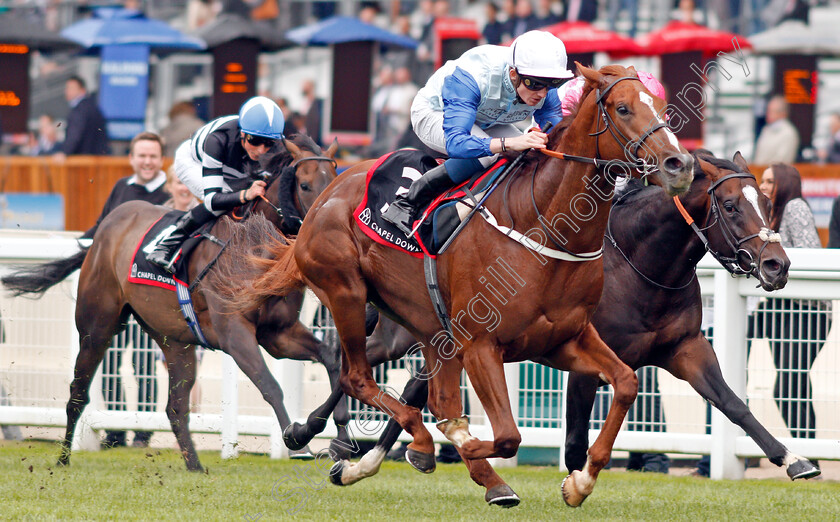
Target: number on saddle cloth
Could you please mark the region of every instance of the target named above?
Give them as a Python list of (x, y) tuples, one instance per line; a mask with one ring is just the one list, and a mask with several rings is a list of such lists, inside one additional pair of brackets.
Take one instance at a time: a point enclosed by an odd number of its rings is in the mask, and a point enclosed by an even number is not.
[[(502, 170), (505, 160), (495, 163), (489, 170), (481, 172), (438, 197), (430, 204), (431, 210), (423, 209), (420, 215), (427, 214), (415, 237), (408, 238), (394, 225), (382, 219), (381, 215), (396, 196), (407, 192), (412, 182), (438, 164), (436, 160), (420, 151), (409, 149), (402, 149), (382, 157), (371, 168), (368, 173), (364, 198), (354, 212), (356, 222), (365, 234), (377, 242), (405, 252), (421, 259), (425, 253), (434, 258), (438, 249), (443, 245), (472, 205), (473, 197), (483, 191)], [(464, 204), (456, 205), (462, 199)]]

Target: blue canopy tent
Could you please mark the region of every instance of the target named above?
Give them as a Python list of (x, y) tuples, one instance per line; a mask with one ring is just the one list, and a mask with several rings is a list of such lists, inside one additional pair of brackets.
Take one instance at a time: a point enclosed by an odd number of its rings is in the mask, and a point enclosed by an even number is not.
[(310, 25), (302, 26), (291, 30), (286, 33), (287, 38), (302, 45), (323, 46), (342, 43), (367, 41), (372, 42), (378, 42), (385, 45), (402, 47), (414, 49), (418, 46), (418, 42), (412, 38), (392, 33), (373, 25), (363, 22), (356, 18), (343, 16), (335, 16)]
[(322, 128), (328, 130), (321, 139), (326, 142), (339, 137), (343, 145), (369, 145), (373, 131), (372, 116), (370, 109), (371, 89), (371, 79), (375, 76), (373, 71), (374, 53), (378, 45), (415, 49), (419, 43), (411, 38), (395, 34), (351, 17), (335, 16), (313, 24), (293, 29), (286, 33), (287, 38), (302, 45), (315, 46), (332, 46), (333, 56), (331, 88), (322, 119)]
[[(206, 43), (199, 38), (185, 34), (171, 27), (163, 21), (147, 18), (138, 10), (106, 7), (94, 10), (92, 17), (70, 25), (61, 31), (61, 35), (82, 45), (89, 53), (101, 56), (99, 92), (99, 104), (107, 120), (109, 138), (117, 140), (128, 140), (145, 129), (146, 106), (148, 97), (149, 53), (162, 54), (183, 51), (194, 51), (206, 49)], [(158, 106), (158, 110), (167, 110)]]
[(92, 17), (70, 25), (61, 31), (61, 36), (77, 42), (87, 49), (95, 49), (111, 45), (146, 45), (156, 52), (180, 50), (202, 50), (206, 48), (205, 42), (199, 38), (187, 35), (171, 27), (163, 21), (146, 18), (140, 11), (121, 8), (101, 8), (94, 10)]

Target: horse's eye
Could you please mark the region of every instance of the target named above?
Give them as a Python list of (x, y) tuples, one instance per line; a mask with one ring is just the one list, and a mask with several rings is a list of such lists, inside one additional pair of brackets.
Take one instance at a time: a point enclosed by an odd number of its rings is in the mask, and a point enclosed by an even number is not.
[(305, 183), (301, 183), (300, 186), (301, 190), (308, 192), (312, 190), (311, 186), (307, 183), (303, 182)]
[(616, 110), (618, 114), (624, 116), (624, 115), (628, 115), (630, 112), (628, 108), (624, 105), (622, 104), (617, 107)]
[(727, 212), (732, 213), (736, 211), (737, 207), (732, 203), (727, 201), (723, 203), (724, 208)]

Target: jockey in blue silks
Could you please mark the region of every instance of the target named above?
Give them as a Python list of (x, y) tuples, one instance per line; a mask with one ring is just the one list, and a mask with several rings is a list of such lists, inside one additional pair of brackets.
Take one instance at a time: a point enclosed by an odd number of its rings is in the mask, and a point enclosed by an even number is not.
[(464, 181), (496, 161), (499, 153), (545, 148), (548, 139), (546, 134), (537, 130), (524, 132), (512, 124), (528, 120), (535, 121), (540, 128), (547, 123), (555, 124), (562, 119), (561, 104), (555, 89), (574, 76), (567, 68), (567, 56), (563, 42), (550, 33), (536, 30), (521, 34), (510, 47), (484, 45), (471, 49), (455, 60), (449, 61), (436, 71), (416, 96), (411, 107), (412, 128), (427, 147), (450, 156), (444, 163), (430, 170), (413, 182), (407, 192), (399, 195), (383, 214), (383, 219), (393, 223), (409, 237), (418, 210), (447, 189)]

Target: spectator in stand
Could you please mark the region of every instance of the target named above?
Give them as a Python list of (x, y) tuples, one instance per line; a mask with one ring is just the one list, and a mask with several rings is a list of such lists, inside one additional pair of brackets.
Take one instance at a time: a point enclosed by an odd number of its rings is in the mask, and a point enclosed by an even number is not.
[(562, 6), (558, 0), (537, 0), (537, 6), (535, 15), (537, 20), (537, 27), (541, 28), (558, 23), (562, 20), (561, 14), (562, 10)]
[(835, 164), (840, 163), (840, 112), (835, 112), (830, 115), (829, 124), (829, 140), (828, 144), (825, 148), (818, 150), (818, 157), (821, 163), (830, 163)]
[[(811, 368), (825, 341), (831, 322), (830, 302), (812, 300), (769, 298), (759, 304), (754, 316), (749, 319), (747, 331), (748, 344), (752, 338), (768, 338), (777, 374), (773, 396), (792, 437), (813, 439), (817, 436), (811, 384), (809, 375)], [(783, 248), (820, 248), (821, 244), (812, 212), (802, 195), (800, 173), (792, 166), (775, 162), (763, 172), (760, 189), (772, 202), (770, 228), (779, 231)]]
[[(155, 374), (156, 347), (147, 335), (135, 324), (130, 324), (125, 332), (115, 337), (113, 345), (106, 353), (102, 366), (103, 378), (102, 390), (107, 410), (125, 411), (126, 405), (122, 390), (122, 381), (119, 374), (123, 355), (129, 343), (133, 346), (132, 364), (138, 383), (138, 411), (155, 411), (157, 395), (157, 380)], [(162, 204), (170, 197), (164, 187), (166, 175), (163, 171), (163, 143), (158, 134), (143, 132), (134, 137), (130, 144), (129, 161), (134, 171), (134, 175), (118, 180), (107, 200), (96, 224), (83, 235), (81, 239), (93, 239), (100, 223), (114, 208), (127, 201), (142, 200), (154, 204)], [(107, 431), (101, 446), (106, 449), (126, 445), (126, 431)], [(135, 431), (132, 447), (148, 447), (152, 432)]]
[[(304, 99), (305, 106), (302, 112), (305, 116), (305, 124), (304, 129), (305, 133), (313, 139), (319, 146), (323, 146), (322, 139), (322, 113), (324, 100), (316, 96), (316, 86), (313, 80), (307, 78), (302, 85), (302, 92)], [(298, 130), (301, 130), (299, 126)]]
[(509, 24), (512, 38), (515, 38), (529, 31), (539, 27), (539, 21), (533, 12), (532, 0), (516, 0), (516, 16)]
[(565, 20), (569, 22), (581, 21), (592, 22), (597, 18), (598, 12), (598, 2), (587, 0), (568, 0), (565, 13)]
[(371, 145), (368, 152), (369, 155), (377, 157), (389, 151), (388, 136), (388, 127), (387, 102), (393, 87), (393, 70), (389, 65), (383, 64), (380, 68), (377, 77), (375, 90), (371, 99), (371, 105), (370, 109), (374, 117), (374, 133)]
[(161, 131), (160, 135), (164, 143), (164, 157), (174, 157), (175, 151), (179, 145), (191, 137), (194, 132), (203, 126), (205, 122), (199, 118), (194, 104), (189, 101), (175, 102), (168, 112), (169, 122)]
[(840, 196), (837, 196), (833, 202), (831, 215), (828, 229), (829, 231), (829, 237), (827, 247), (830, 248), (840, 248)]
[(38, 122), (38, 132), (37, 136), (31, 136), (32, 144), (29, 151), (30, 156), (43, 156), (56, 154), (62, 150), (62, 144), (59, 140), (56, 122), (51, 116), (44, 114), (39, 117)]
[(789, 114), (789, 105), (782, 95), (775, 95), (768, 101), (766, 115), (766, 122), (758, 137), (753, 158), (753, 163), (764, 165), (775, 163), (794, 163), (798, 156), (800, 139), (798, 131), (788, 118)]
[(61, 152), (55, 154), (56, 160), (63, 160), (64, 156), (73, 155), (105, 155), (109, 154), (106, 130), (106, 121), (95, 99), (87, 93), (85, 82), (79, 76), (72, 76), (65, 82), (65, 97), (71, 108), (68, 115), (64, 141)]
[(189, 0), (187, 4), (187, 9), (186, 13), (187, 25), (188, 30), (192, 32), (212, 22), (216, 16), (216, 12), (213, 0)]
[(506, 37), (505, 24), (499, 20), (499, 7), (493, 1), (486, 3), (486, 11), (487, 21), (482, 31), (482, 44), (500, 45)]
[(626, 16), (630, 18), (631, 26), (628, 35), (632, 38), (636, 36), (638, 17), (638, 0), (609, 0), (608, 5), (609, 30), (616, 31), (619, 15), (622, 10), (626, 10)]
[(290, 107), (286, 98), (284, 97), (275, 98), (275, 102), (281, 110), (284, 116), (285, 120), (284, 134), (287, 136), (291, 136), (299, 133), (298, 127), (294, 121), (294, 113)]
[(419, 40), (419, 44), (416, 54), (417, 59), (413, 76), (418, 80), (425, 81), (434, 72), (435, 60), (434, 54), (436, 33), (434, 27), (435, 21), (439, 18), (445, 18), (449, 16), (450, 5), (448, 0), (435, 0), (431, 8), (431, 16), (424, 25)]

